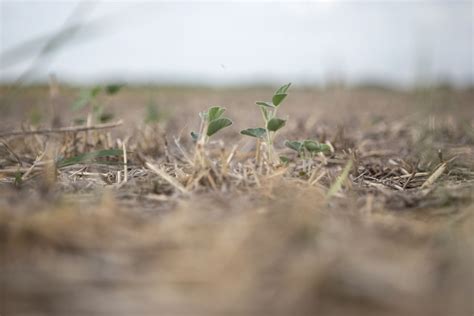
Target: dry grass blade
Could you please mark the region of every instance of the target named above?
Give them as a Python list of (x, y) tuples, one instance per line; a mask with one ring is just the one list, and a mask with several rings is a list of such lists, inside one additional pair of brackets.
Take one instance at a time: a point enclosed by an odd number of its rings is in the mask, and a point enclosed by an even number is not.
[(432, 185), (444, 172), (447, 166), (447, 164), (446, 162), (442, 164), (429, 176), (429, 178), (422, 184), (421, 189), (423, 189)]
[(146, 162), (145, 164), (147, 168), (148, 168), (157, 174), (183, 194), (187, 194), (188, 192), (189, 191), (176, 180), (165, 172), (165, 171), (149, 162)]
[(31, 173), (37, 166), (39, 162), (43, 159), (46, 153), (46, 151), (45, 151), (37, 157), (32, 165), (23, 175), (21, 179), (23, 180), (23, 181), (27, 179), (27, 178)]
[(6, 142), (0, 141), (1, 145), (2, 143), (3, 145), (14, 157), (17, 161), (20, 166), (23, 167), (23, 164), (21, 160), (18, 155), (14, 152)]
[(348, 176), (353, 164), (352, 160), (349, 160), (345, 166), (341, 173), (337, 178), (336, 180), (331, 186), (328, 191), (326, 195), (326, 199), (328, 199), (338, 192), (342, 187), (343, 184), (348, 177)]

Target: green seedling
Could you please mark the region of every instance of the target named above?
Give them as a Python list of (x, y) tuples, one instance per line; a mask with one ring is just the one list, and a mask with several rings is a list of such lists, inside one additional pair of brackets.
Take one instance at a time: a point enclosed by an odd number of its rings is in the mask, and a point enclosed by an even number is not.
[(303, 159), (303, 169), (307, 169), (306, 172), (309, 172), (311, 164), (311, 160), (313, 159), (316, 154), (327, 152), (330, 152), (331, 149), (329, 145), (318, 143), (317, 141), (309, 140), (304, 140), (302, 141), (286, 141), (285, 146), (297, 152), (298, 156)]
[(263, 119), (264, 127), (250, 128), (241, 131), (241, 134), (244, 135), (256, 138), (260, 141), (264, 142), (266, 145), (268, 162), (276, 164), (280, 162), (279, 161), (276, 156), (273, 144), (277, 133), (286, 124), (286, 120), (277, 117), (278, 110), (281, 104), (288, 94), (287, 92), (291, 84), (290, 82), (288, 84), (281, 86), (274, 94), (271, 102), (265, 101), (257, 101), (256, 104), (260, 109)]
[[(113, 95), (119, 92), (124, 85), (122, 84), (112, 84), (103, 87), (101, 86), (96, 86), (90, 89), (82, 90), (79, 96), (76, 100), (72, 105), (71, 108), (74, 111), (78, 111), (84, 108), (89, 107), (89, 111), (88, 116), (95, 118), (95, 121), (99, 123), (104, 123), (109, 121), (114, 118), (113, 113), (105, 111), (104, 105), (99, 102), (99, 97), (101, 93), (105, 93), (107, 95)], [(78, 118), (74, 122), (84, 122), (87, 120)]]
[(226, 109), (222, 107), (216, 106), (208, 109), (207, 111), (199, 113), (201, 120), (200, 128), (199, 132), (191, 132), (191, 136), (198, 144), (203, 145), (208, 144), (209, 138), (215, 134), (219, 131), (231, 125), (232, 125), (232, 121), (228, 118), (222, 116)]
[(209, 138), (221, 130), (231, 125), (232, 125), (232, 121), (228, 118), (222, 116), (226, 109), (222, 107), (216, 106), (210, 108), (206, 111), (198, 113), (201, 119), (199, 132), (191, 132), (191, 136), (196, 143), (196, 148), (194, 160), (195, 164), (205, 168), (207, 164), (204, 153), (204, 149), (205, 145), (209, 142)]
[(321, 153), (330, 152), (331, 149), (329, 145), (325, 144), (318, 143), (317, 141), (309, 140), (305, 140), (301, 141), (286, 141), (285, 146), (297, 152), (300, 157), (307, 159), (314, 157), (316, 154)]

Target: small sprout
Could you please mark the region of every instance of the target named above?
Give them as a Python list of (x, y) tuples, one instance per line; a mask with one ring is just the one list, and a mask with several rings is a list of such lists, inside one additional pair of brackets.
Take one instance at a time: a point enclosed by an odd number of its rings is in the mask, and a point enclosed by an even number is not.
[(287, 96), (287, 92), (291, 84), (291, 83), (281, 86), (275, 93), (272, 98), (272, 102), (262, 101), (257, 101), (256, 104), (260, 108), (265, 128), (249, 128), (241, 131), (242, 135), (258, 138), (258, 139), (262, 138), (267, 148), (267, 158), (270, 163), (278, 163), (278, 158), (275, 154), (273, 144), (276, 132), (286, 125), (286, 121), (277, 117), (277, 113), (279, 106)]
[(316, 154), (322, 152), (330, 152), (331, 150), (330, 146), (325, 144), (318, 143), (317, 141), (311, 140), (306, 140), (302, 141), (287, 141), (285, 142), (285, 146), (297, 152), (299, 156), (303, 156), (306, 159), (312, 157)]
[(267, 122), (267, 130), (273, 132), (275, 132), (282, 128), (284, 125), (285, 127), (286, 122), (285, 120), (277, 118), (273, 118)]
[(208, 168), (209, 164), (208, 160), (205, 153), (205, 146), (208, 142), (210, 137), (217, 133), (219, 131), (231, 125), (232, 125), (232, 121), (228, 118), (222, 116), (225, 111), (225, 108), (217, 106), (215, 107), (210, 107), (207, 111), (198, 113), (201, 119), (200, 129), (199, 132), (191, 132), (191, 138), (195, 141), (196, 145), (196, 149), (194, 159), (194, 164), (203, 168)]
[[(198, 113), (201, 119), (201, 130), (199, 133), (191, 132), (191, 136), (193, 140), (197, 141), (201, 138), (203, 143), (207, 143), (207, 138), (213, 135), (224, 128), (232, 125), (232, 121), (228, 118), (220, 116), (225, 112), (225, 108), (217, 106), (216, 107), (212, 107), (208, 109), (208, 111)], [(203, 135), (206, 136), (203, 139)]]
[(79, 96), (76, 100), (72, 105), (71, 108), (73, 111), (77, 111), (81, 110), (89, 105), (89, 113), (94, 115), (96, 121), (102, 123), (109, 121), (113, 118), (113, 113), (104, 111), (104, 106), (98, 102), (97, 98), (102, 91), (104, 91), (109, 95), (117, 93), (124, 85), (113, 84), (104, 87), (98, 86), (85, 90), (81, 91)]
[(257, 138), (262, 138), (266, 133), (266, 129), (264, 128), (250, 128), (243, 130), (240, 132), (243, 136), (244, 135)]

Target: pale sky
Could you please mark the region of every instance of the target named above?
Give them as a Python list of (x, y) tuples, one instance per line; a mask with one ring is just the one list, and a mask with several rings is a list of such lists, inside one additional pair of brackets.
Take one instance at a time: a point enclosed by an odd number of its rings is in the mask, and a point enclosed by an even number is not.
[[(408, 86), (421, 79), (433, 82), (446, 80), (458, 85), (473, 84), (474, 22), (474, 1), (441, 0), (437, 1), (339, 1), (331, 0), (307, 2), (238, 1), (200, 2), (119, 1), (87, 2), (81, 14), (76, 10), (78, 1), (1, 1), (0, 23), (0, 80), (4, 82), (14, 80), (33, 64), (45, 41), (63, 27), (72, 13), (76, 12), (70, 23), (80, 19), (86, 26), (46, 58), (41, 58), (38, 69), (31, 75), (31, 80), (46, 80), (49, 73), (55, 73), (60, 80), (75, 83), (88, 83), (109, 80), (131, 82), (138, 81), (142, 82), (220, 84), (277, 83), (292, 81), (298, 84), (324, 83), (334, 79), (342, 79), (349, 83), (379, 81)], [(23, 42), (42, 37), (26, 49), (11, 51)]]

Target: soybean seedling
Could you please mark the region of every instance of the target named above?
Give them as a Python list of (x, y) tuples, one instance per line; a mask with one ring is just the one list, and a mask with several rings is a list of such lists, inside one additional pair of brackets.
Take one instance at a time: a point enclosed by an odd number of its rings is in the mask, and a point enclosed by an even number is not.
[(312, 140), (304, 140), (302, 141), (286, 141), (285, 146), (297, 152), (300, 157), (305, 159), (309, 159), (314, 157), (318, 153), (330, 152), (331, 149), (329, 145), (320, 143), (316, 141)]
[(307, 139), (302, 141), (286, 141), (285, 146), (297, 152), (298, 156), (303, 159), (304, 165), (306, 165), (307, 161), (312, 160), (316, 154), (327, 152), (331, 152), (331, 148), (329, 145), (320, 143), (316, 141)]
[[(124, 85), (122, 84), (112, 84), (103, 87), (101, 86), (96, 86), (90, 89), (85, 90), (81, 91), (80, 95), (72, 105), (71, 107), (73, 111), (78, 111), (88, 106), (89, 106), (89, 111), (87, 121), (91, 123), (93, 118), (99, 123), (104, 123), (111, 120), (113, 117), (113, 113), (105, 111), (104, 105), (99, 102), (99, 95), (103, 92), (110, 96), (118, 93)], [(81, 119), (76, 119), (76, 122), (83, 123), (87, 120)]]
[(287, 96), (287, 92), (291, 84), (290, 82), (288, 84), (281, 86), (274, 94), (271, 102), (257, 101), (256, 104), (260, 109), (263, 119), (264, 127), (250, 128), (241, 131), (242, 135), (253, 137), (258, 139), (258, 145), (261, 141), (266, 144), (268, 162), (273, 164), (277, 164), (278, 160), (275, 154), (273, 143), (278, 130), (285, 126), (286, 120), (277, 117), (277, 113), (280, 105)]
[(196, 160), (203, 164), (202, 151), (205, 145), (209, 142), (209, 138), (215, 134), (219, 131), (231, 125), (233, 121), (228, 118), (222, 116), (226, 109), (222, 107), (216, 106), (210, 108), (206, 111), (199, 113), (201, 120), (199, 132), (191, 132), (191, 136), (196, 143)]

